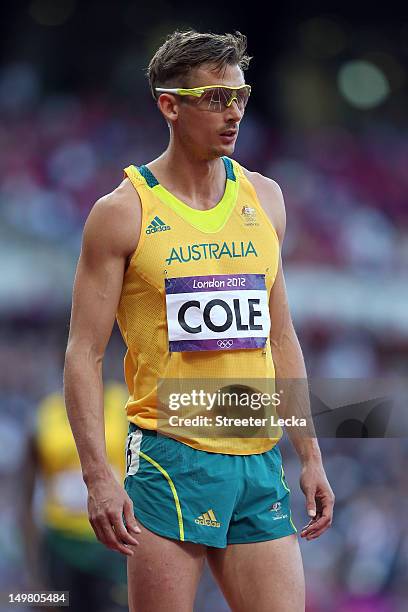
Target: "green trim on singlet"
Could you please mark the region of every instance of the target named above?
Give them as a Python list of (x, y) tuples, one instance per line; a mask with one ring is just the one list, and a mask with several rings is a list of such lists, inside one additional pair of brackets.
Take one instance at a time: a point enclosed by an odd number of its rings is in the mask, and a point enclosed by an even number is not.
[(226, 184), (224, 193), (222, 198), (218, 204), (212, 208), (207, 210), (197, 210), (186, 204), (169, 191), (160, 183), (147, 166), (143, 165), (135, 168), (144, 179), (147, 185), (161, 201), (172, 209), (177, 214), (191, 225), (202, 232), (209, 233), (220, 231), (224, 226), (231, 214), (236, 203), (238, 191), (239, 183), (234, 165), (234, 161), (227, 157), (222, 157), (226, 172)]
[(231, 159), (225, 156), (222, 157), (225, 167), (227, 176), (227, 180), (228, 179), (235, 181), (237, 179), (236, 178), (233, 166), (232, 161)]
[(143, 165), (139, 167), (136, 167), (137, 169), (143, 177), (150, 188), (152, 188), (158, 185), (159, 183), (155, 176), (152, 173), (145, 165)]

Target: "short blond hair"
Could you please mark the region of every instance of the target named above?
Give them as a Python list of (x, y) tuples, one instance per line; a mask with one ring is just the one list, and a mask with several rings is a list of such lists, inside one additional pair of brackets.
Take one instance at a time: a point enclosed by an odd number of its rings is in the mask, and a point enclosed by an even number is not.
[(220, 70), (229, 65), (238, 65), (243, 72), (248, 68), (251, 57), (246, 54), (247, 44), (247, 37), (238, 31), (233, 34), (229, 33), (224, 34), (202, 33), (190, 29), (183, 31), (176, 31), (169, 35), (153, 56), (147, 70), (150, 88), (153, 98), (157, 99), (155, 88), (176, 86), (183, 87), (189, 87), (188, 77), (191, 70), (205, 64), (214, 66), (214, 70)]

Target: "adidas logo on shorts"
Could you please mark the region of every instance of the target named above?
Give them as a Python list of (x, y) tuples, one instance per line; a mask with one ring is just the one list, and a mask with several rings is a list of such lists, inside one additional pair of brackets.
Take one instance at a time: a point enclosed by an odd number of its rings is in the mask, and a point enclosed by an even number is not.
[(164, 231), (170, 230), (172, 228), (168, 225), (167, 225), (156, 215), (154, 218), (147, 227), (146, 232), (146, 234), (149, 234)]
[(195, 519), (195, 523), (199, 525), (203, 525), (208, 526), (219, 528), (220, 526), (220, 522), (218, 522), (212, 509), (210, 509)]

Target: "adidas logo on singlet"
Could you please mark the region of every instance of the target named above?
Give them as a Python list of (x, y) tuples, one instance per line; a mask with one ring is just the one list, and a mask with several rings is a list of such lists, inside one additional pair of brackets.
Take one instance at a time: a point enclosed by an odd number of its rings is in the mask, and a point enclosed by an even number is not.
[(208, 526), (220, 528), (220, 522), (218, 522), (212, 509), (210, 509), (195, 519), (195, 523), (199, 525), (203, 525)]
[(172, 228), (168, 225), (167, 225), (156, 215), (154, 218), (147, 227), (146, 232), (146, 234), (149, 234), (164, 231), (170, 230)]

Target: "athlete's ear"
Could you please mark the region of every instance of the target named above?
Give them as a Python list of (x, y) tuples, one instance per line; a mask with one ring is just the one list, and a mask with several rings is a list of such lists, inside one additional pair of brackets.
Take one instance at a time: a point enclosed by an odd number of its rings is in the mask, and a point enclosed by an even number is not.
[(162, 112), (164, 116), (167, 121), (173, 121), (177, 119), (179, 111), (179, 102), (176, 96), (171, 94), (166, 93), (162, 93), (159, 97), (157, 101), (158, 108)]

